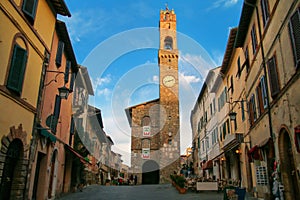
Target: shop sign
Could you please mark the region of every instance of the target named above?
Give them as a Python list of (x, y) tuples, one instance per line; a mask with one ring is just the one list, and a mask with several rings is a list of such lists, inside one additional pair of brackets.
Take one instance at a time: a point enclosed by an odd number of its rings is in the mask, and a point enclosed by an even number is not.
[(142, 159), (150, 159), (150, 148), (143, 148), (142, 151)]

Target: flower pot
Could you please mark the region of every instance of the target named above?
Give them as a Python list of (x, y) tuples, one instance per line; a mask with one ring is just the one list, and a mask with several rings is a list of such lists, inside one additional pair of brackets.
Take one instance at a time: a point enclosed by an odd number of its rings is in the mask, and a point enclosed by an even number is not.
[(185, 194), (187, 190), (186, 188), (179, 188), (179, 190), (178, 190), (180, 194)]

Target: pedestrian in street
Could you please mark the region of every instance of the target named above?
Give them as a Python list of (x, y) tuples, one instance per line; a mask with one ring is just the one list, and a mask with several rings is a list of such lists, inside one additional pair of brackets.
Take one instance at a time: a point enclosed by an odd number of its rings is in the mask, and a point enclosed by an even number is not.
[(133, 185), (133, 175), (131, 173), (130, 180), (130, 185)]
[(134, 178), (134, 183), (136, 186), (137, 182), (137, 175), (135, 175)]

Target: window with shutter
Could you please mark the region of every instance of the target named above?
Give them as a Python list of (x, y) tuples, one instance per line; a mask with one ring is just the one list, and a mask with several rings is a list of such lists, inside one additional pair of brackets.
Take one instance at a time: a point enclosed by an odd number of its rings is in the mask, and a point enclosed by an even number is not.
[(253, 110), (253, 108), (251, 98), (250, 99), (250, 100), (248, 104), (249, 116), (249, 120), (251, 127), (254, 123)]
[(256, 89), (256, 95), (258, 103), (258, 116), (260, 116), (264, 111), (263, 103), (262, 99), (261, 86), (260, 84), (259, 84)]
[(249, 105), (249, 118), (251, 126), (253, 125), (257, 118), (257, 114), (256, 107), (255, 97), (253, 93), (250, 98)]
[(244, 101), (242, 101), (241, 104), (241, 111), (242, 121), (246, 120), (245, 119), (245, 114)]
[(76, 73), (72, 72), (71, 76), (70, 85), (70, 89), (69, 87), (70, 92), (73, 92), (74, 88), (74, 85), (76, 77)]
[(68, 83), (69, 81), (69, 73), (71, 66), (71, 61), (67, 60), (66, 62), (66, 66), (65, 70), (64, 79), (65, 83)]
[(72, 145), (72, 135), (76, 134), (75, 133), (75, 128), (74, 119), (75, 118), (71, 117), (70, 128), (70, 134), (69, 141), (69, 145)]
[[(59, 95), (56, 95), (54, 110), (53, 117), (55, 121), (58, 122), (59, 117), (60, 113), (61, 101), (61, 99)], [(51, 128), (52, 132), (56, 133), (56, 131), (57, 123), (54, 123), (52, 127)]]
[(300, 8), (298, 8), (298, 9), (292, 16), (289, 23), (289, 27), (291, 40), (293, 51), (295, 61), (295, 65), (298, 69), (300, 66)]
[(36, 11), (38, 0), (24, 0), (23, 2), (22, 9), (25, 14), (33, 21), (35, 17)]
[(257, 46), (257, 39), (255, 27), (255, 24), (253, 24), (251, 31), (251, 37), (252, 43), (253, 55), (255, 55)]
[(269, 11), (269, 7), (268, 0), (261, 0), (261, 4), (262, 16), (264, 26), (266, 26), (266, 25), (268, 22), (270, 14)]
[(280, 90), (279, 83), (278, 74), (277, 72), (276, 59), (274, 55), (272, 58), (268, 60), (268, 68), (269, 82), (271, 94), (272, 98), (275, 98), (278, 94)]
[(246, 65), (246, 72), (249, 72), (250, 67), (249, 56), (248, 46), (246, 46), (244, 53), (245, 59), (244, 63), (242, 67), (242, 70)]
[(231, 94), (233, 94), (234, 90), (234, 87), (233, 76), (230, 77), (230, 81), (231, 87), (230, 85), (231, 90)]
[(265, 76), (262, 76), (260, 82), (261, 88), (262, 98), (263, 104), (263, 108), (266, 109), (268, 104), (268, 102), (266, 88)]
[(57, 67), (60, 67), (61, 66), (63, 51), (64, 53), (64, 42), (60, 41), (59, 40), (56, 56), (56, 63)]
[(25, 72), (26, 65), (27, 59), (27, 51), (19, 46), (20, 45), (15, 44), (14, 47), (12, 56), (11, 61), (9, 73), (6, 87), (11, 90), (15, 92), (19, 95), (20, 95), (22, 91), (23, 83)]
[(241, 74), (242, 69), (241, 68), (241, 63), (240, 58), (239, 56), (237, 62), (238, 70), (237, 75), (236, 75), (239, 79)]

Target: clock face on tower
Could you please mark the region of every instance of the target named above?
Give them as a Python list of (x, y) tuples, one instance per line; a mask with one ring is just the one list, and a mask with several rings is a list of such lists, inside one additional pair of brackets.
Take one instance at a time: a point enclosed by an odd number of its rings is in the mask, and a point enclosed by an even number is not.
[(168, 75), (164, 77), (162, 81), (163, 85), (167, 87), (172, 87), (175, 83), (176, 82), (175, 77), (171, 75)]

